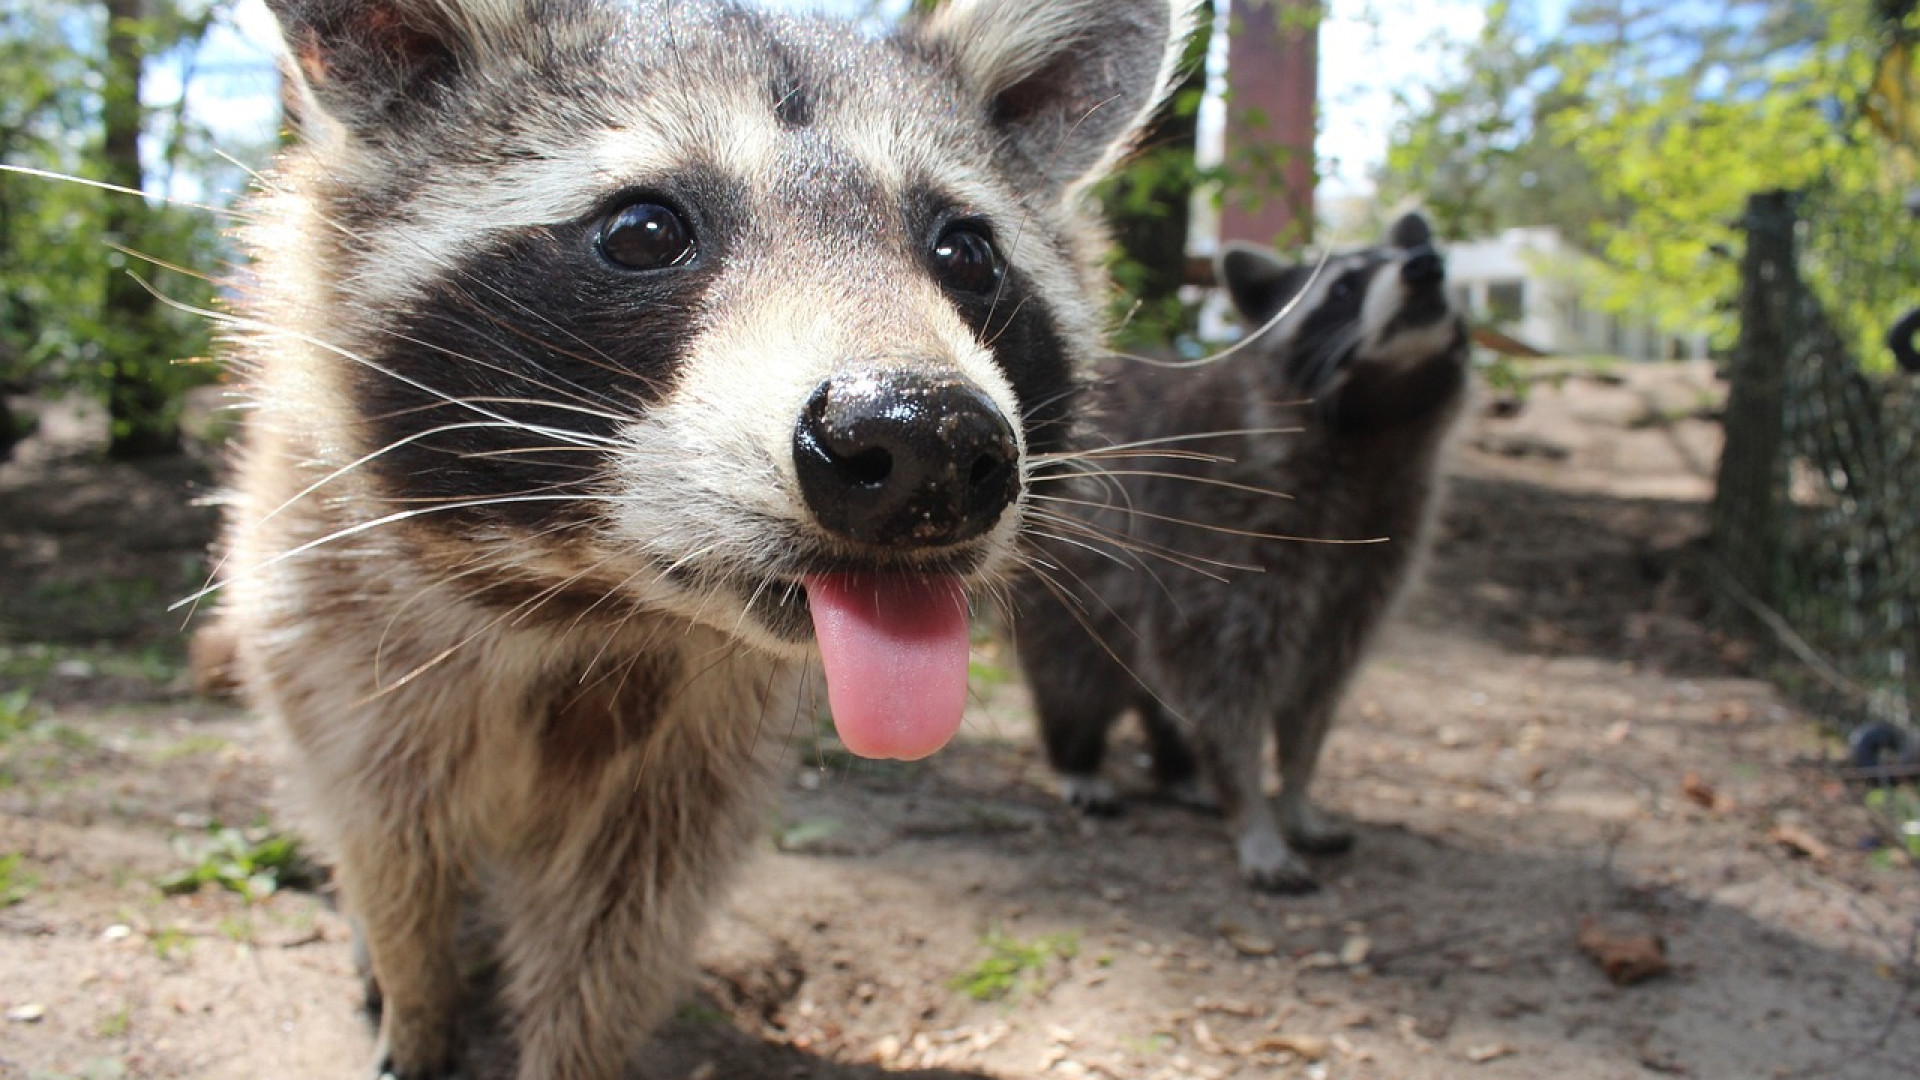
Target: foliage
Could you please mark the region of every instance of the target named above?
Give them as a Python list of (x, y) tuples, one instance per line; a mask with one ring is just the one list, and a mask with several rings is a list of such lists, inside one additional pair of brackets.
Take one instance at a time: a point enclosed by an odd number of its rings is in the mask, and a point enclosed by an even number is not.
[(1914, 182), (1914, 147), (1892, 145), (1882, 134), (1906, 130), (1879, 120), (1890, 55), (1897, 58), (1895, 85), (1911, 86), (1916, 72), (1904, 45), (1920, 32), (1920, 18), (1908, 9), (1888, 24), (1856, 0), (1724, 0), (1686, 5), (1640, 0), (1575, 0), (1559, 33), (1544, 35), (1517, 4), (1495, 3), (1482, 36), (1457, 52), (1449, 69), (1460, 73), (1435, 88), (1428, 105), (1405, 107), (1381, 182), (1388, 195), (1419, 194), (1451, 237), (1520, 225), (1551, 224), (1601, 259), (1605, 270), (1589, 283), (1587, 301), (1603, 309), (1640, 315), (1668, 328), (1709, 327), (1722, 347), (1731, 343), (1739, 217), (1748, 194), (1774, 188), (1803, 188), (1838, 209), (1837, 226), (1808, 244), (1820, 295), (1854, 332), (1863, 356), (1886, 356), (1874, 342), (1911, 297), (1896, 296), (1914, 277), (1914, 224), (1901, 218), (1902, 189)]
[[(166, 431), (177, 426), (180, 394), (211, 377), (210, 367), (179, 363), (206, 355), (209, 335), (205, 318), (146, 298), (147, 289), (184, 305), (205, 306), (215, 294), (211, 276), (223, 261), (220, 223), (206, 210), (18, 172), (0, 172), (0, 385), (47, 393), (82, 392), (105, 398), (117, 384), (145, 386), (152, 416), (114, 415), (116, 439), (149, 422)], [(87, 180), (140, 186), (141, 161), (114, 167), (105, 130), (108, 101), (118, 92), (105, 57), (108, 21), (100, 0), (0, 0), (0, 164)], [(189, 172), (215, 185), (233, 170), (214, 156), (208, 135), (192, 123), (181, 101), (146, 105), (141, 151), (155, 188)], [(121, 22), (146, 63), (174, 62), (187, 69), (210, 29), (226, 16), (233, 0), (142, 0), (142, 18)], [(137, 318), (116, 318), (114, 291), (120, 308), (137, 308)]]
[(1071, 959), (1078, 953), (1078, 937), (1070, 933), (1045, 935), (1031, 942), (1021, 940), (994, 928), (981, 938), (986, 955), (974, 965), (950, 979), (947, 985), (976, 1001), (1000, 1000), (1037, 985), (1050, 962), (1056, 958)]
[(1188, 42), (1181, 63), (1184, 77), (1160, 109), (1141, 138), (1139, 149), (1099, 186), (1096, 193), (1116, 241), (1109, 254), (1108, 268), (1116, 286), (1115, 339), (1127, 346), (1164, 345), (1193, 330), (1197, 310), (1180, 295), (1185, 275), (1187, 237), (1193, 192), (1219, 179), (1215, 171), (1199, 168), (1195, 158), (1199, 113), (1205, 89), (1205, 62), (1211, 34), (1211, 14), (1207, 15)]
[(163, 878), (158, 885), (167, 894), (190, 894), (211, 883), (255, 901), (265, 899), (279, 889), (309, 887), (316, 882), (317, 872), (300, 851), (296, 840), (284, 835), (223, 827), (216, 824), (208, 828), (205, 838), (197, 843), (180, 840), (175, 845), (192, 864), (187, 869)]
[[(1417, 106), (1405, 90), (1396, 94), (1402, 115), (1392, 136), (1379, 184), (1384, 207), (1418, 199), (1441, 237), (1451, 239), (1483, 236), (1511, 227), (1618, 220), (1619, 208), (1608, 203), (1588, 163), (1569, 146), (1543, 135), (1561, 113), (1577, 108), (1580, 102), (1556, 82), (1557, 45), (1541, 42), (1524, 9), (1509, 2), (1494, 2), (1479, 35), (1471, 41), (1446, 43), (1437, 69), (1459, 73), (1426, 90), (1426, 102)], [(1580, 242), (1586, 229), (1569, 238)]]

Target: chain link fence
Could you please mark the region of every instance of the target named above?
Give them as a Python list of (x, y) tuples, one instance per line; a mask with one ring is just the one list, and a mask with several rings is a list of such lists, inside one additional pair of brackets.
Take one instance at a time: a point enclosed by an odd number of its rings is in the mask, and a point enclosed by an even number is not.
[[(1774, 191), (1751, 199), (1744, 224), (1740, 338), (1731, 362), (1724, 451), (1712, 514), (1712, 548), (1722, 617), (1764, 630), (1793, 658), (1781, 681), (1851, 731), (1892, 727), (1901, 769), (1920, 761), (1920, 486), (1920, 377), (1894, 364), (1885, 340), (1898, 305), (1920, 306), (1920, 259), (1913, 243), (1880, 243), (1872, 267), (1848, 259), (1864, 247), (1841, 230), (1884, 227), (1881, 240), (1920, 236), (1920, 226), (1893, 205), (1887, 220), (1813, 196)], [(1875, 753), (1856, 763), (1877, 765), (1885, 758)]]

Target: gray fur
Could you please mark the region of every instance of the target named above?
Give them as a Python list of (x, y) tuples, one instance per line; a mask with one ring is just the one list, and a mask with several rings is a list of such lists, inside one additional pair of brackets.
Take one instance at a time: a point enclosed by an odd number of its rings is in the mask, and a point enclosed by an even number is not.
[[(1051, 540), (1016, 592), (1016, 638), (1050, 755), (1068, 802), (1094, 812), (1114, 810), (1118, 796), (1098, 772), (1110, 726), (1130, 707), (1143, 719), (1161, 782), (1176, 798), (1191, 801), (1197, 772), (1219, 798), (1244, 876), (1259, 888), (1288, 891), (1312, 888), (1312, 873), (1297, 853), (1347, 848), (1352, 834), (1317, 813), (1307, 792), (1339, 699), (1379, 623), (1410, 574), (1427, 532), (1443, 445), (1466, 392), (1467, 337), (1458, 316), (1448, 309), (1424, 223), (1412, 217), (1394, 230), (1411, 248), (1388, 245), (1294, 267), (1259, 249), (1233, 248), (1222, 261), (1223, 282), (1253, 326), (1269, 325), (1248, 344), (1197, 371), (1169, 370), (1116, 359), (1088, 404), (1098, 432), (1073, 470), (1037, 490), (1040, 509), (1055, 492), (1073, 499), (1040, 519)], [(1282, 786), (1275, 816), (1262, 796), (1262, 749), (1270, 731), (1277, 740)]]
[[(1184, 5), (1157, 0), (1062, 4), (976, 0), (886, 38), (709, 0), (270, 0), (288, 37), (304, 138), (267, 177), (246, 237), (254, 258), (230, 343), (251, 410), (222, 547), (222, 628), (247, 694), (286, 734), (292, 809), (332, 861), (381, 995), (380, 1071), (402, 1078), (446, 1075), (458, 1065), (455, 929), (471, 911), (498, 929), (498, 957), (522, 1080), (606, 1080), (673, 1003), (695, 938), (730, 866), (758, 827), (771, 762), (811, 717), (799, 691), (812, 640), (798, 576), (824, 569), (956, 573), (978, 587), (998, 578), (1027, 531), (1026, 456), (1060, 436), (1031, 418), (1098, 350), (1098, 234), (1077, 194), (1124, 145), (1162, 89), (1185, 27)], [(810, 390), (856, 367), (965, 381), (1015, 424), (1021, 493), (985, 530), (941, 547), (861, 545), (822, 528), (796, 488), (793, 432)], [(699, 241), (685, 265), (629, 274), (595, 254), (610, 211), (636, 199), (672, 205)], [(932, 235), (955, 216), (993, 231), (1014, 305), (955, 295), (929, 269)], [(1092, 97), (1113, 98), (1116, 120), (1079, 129), (1065, 119)], [(1053, 95), (1002, 100), (1042, 70)]]

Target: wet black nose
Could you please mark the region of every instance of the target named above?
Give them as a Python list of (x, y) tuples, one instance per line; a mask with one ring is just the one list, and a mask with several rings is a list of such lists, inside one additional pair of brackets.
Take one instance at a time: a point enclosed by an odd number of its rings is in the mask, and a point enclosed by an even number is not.
[(1402, 277), (1405, 282), (1412, 285), (1430, 285), (1444, 280), (1445, 274), (1444, 262), (1438, 253), (1430, 248), (1424, 248), (1412, 253), (1402, 267)]
[(1011, 425), (985, 393), (963, 378), (898, 369), (863, 369), (840, 373), (821, 383), (806, 402), (794, 434), (794, 454), (802, 495), (820, 525), (836, 535), (862, 543), (903, 546), (934, 546), (967, 540), (988, 531), (1018, 495), (1017, 450)]

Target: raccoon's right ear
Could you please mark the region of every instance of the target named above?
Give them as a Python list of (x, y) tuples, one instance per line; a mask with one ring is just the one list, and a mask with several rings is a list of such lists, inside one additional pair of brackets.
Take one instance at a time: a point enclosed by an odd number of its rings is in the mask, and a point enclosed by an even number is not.
[(1310, 267), (1286, 262), (1269, 249), (1236, 241), (1228, 244), (1217, 258), (1216, 276), (1238, 313), (1253, 326), (1261, 326), (1271, 319), (1304, 288), (1312, 272)]
[(1126, 149), (1171, 85), (1192, 26), (1194, 0), (949, 0), (918, 29), (921, 37), (950, 58), (967, 84), (984, 96), (994, 123), (1019, 153), (1047, 179), (1056, 195), (1101, 175)]
[(281, 27), (288, 54), (288, 74), (304, 93), (292, 107), (303, 127), (311, 124), (315, 110), (360, 136), (393, 126), (413, 110), (430, 107), (488, 46), (524, 23), (528, 0), (265, 0)]

